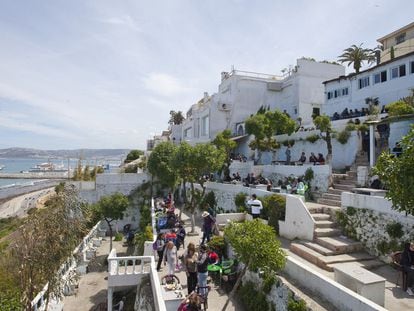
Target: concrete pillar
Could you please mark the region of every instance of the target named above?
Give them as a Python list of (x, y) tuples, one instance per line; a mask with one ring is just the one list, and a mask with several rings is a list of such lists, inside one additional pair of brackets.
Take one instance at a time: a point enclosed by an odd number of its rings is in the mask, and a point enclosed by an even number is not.
[(112, 311), (113, 303), (113, 289), (112, 287), (108, 287), (108, 295), (107, 299), (108, 303), (107, 311)]
[(370, 143), (369, 147), (370, 149), (370, 167), (372, 167), (374, 166), (375, 158), (375, 143), (374, 132), (374, 128), (372, 124), (369, 126), (370, 134)]

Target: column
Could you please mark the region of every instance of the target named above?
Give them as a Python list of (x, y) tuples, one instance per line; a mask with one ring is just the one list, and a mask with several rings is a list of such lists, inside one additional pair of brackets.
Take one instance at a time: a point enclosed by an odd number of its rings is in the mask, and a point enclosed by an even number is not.
[(112, 287), (108, 287), (108, 298), (107, 296), (108, 305), (107, 309), (108, 311), (112, 311), (113, 301), (113, 289)]
[(374, 128), (372, 124), (369, 125), (370, 135), (370, 146), (369, 144), (370, 152), (370, 167), (372, 167), (374, 166), (375, 158), (375, 143)]

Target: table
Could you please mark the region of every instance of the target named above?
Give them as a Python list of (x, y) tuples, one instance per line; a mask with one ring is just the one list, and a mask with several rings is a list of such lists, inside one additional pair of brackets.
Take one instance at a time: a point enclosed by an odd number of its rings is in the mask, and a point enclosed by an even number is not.
[(161, 293), (164, 301), (167, 308), (167, 310), (177, 310), (178, 308), (185, 296), (182, 290), (171, 290), (167, 289), (166, 285), (162, 285), (164, 286), (161, 286)]

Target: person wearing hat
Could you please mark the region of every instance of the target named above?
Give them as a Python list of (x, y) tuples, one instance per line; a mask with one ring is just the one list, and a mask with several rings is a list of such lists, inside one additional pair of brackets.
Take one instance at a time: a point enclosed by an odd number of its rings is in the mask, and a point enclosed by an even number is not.
[(251, 214), (253, 218), (253, 219), (261, 217), (260, 216), (261, 211), (263, 208), (262, 203), (259, 199), (258, 201), (256, 194), (253, 194), (252, 197), (247, 203), (251, 208)]
[(201, 244), (205, 244), (205, 240), (207, 240), (207, 244), (210, 240), (213, 226), (215, 222), (215, 219), (211, 216), (209, 212), (205, 211), (202, 213), (203, 221), (203, 228), (202, 226), (203, 231), (203, 235), (202, 239)]

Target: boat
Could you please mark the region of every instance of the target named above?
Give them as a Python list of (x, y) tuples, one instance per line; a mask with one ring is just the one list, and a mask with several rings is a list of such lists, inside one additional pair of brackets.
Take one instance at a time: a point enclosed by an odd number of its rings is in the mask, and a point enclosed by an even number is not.
[(53, 163), (49, 161), (50, 162), (46, 162), (35, 165), (34, 167), (30, 168), (29, 172), (66, 172), (67, 170), (64, 166), (63, 164), (59, 165)]
[(2, 170), (5, 166), (0, 164), (0, 170)]

